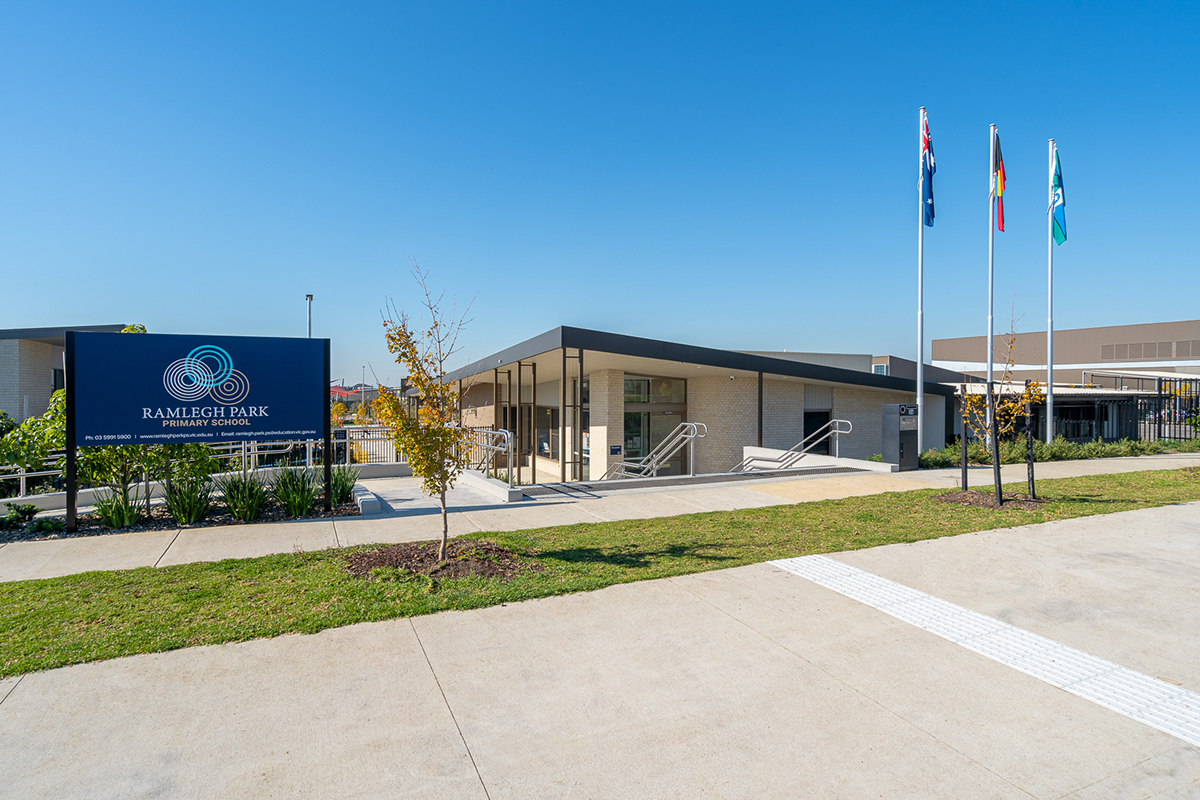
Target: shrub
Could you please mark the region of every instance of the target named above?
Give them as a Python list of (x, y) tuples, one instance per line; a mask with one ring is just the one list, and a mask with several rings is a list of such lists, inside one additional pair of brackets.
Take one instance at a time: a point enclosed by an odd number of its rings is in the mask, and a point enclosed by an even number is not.
[(140, 521), (142, 513), (142, 505), (135, 491), (132, 497), (128, 494), (112, 490), (108, 495), (96, 500), (96, 509), (104, 523), (111, 528), (125, 528), (133, 525)]
[(331, 486), (332, 502), (334, 506), (352, 501), (353, 496), (353, 488), (359, 477), (360, 471), (348, 465), (337, 465), (332, 468)]
[(309, 469), (294, 470), (285, 468), (278, 473), (271, 487), (271, 493), (285, 509), (289, 516), (297, 517), (307, 515), (321, 493), (321, 483), (314, 472)]
[[(1172, 450), (1183, 452), (1200, 452), (1200, 440), (1177, 442), (1121, 440), (1114, 442), (1103, 442), (1098, 440), (1082, 443), (1072, 442), (1057, 436), (1050, 444), (1036, 439), (1033, 444), (1034, 460), (1038, 462), (1136, 456), (1162, 453)], [(960, 442), (956, 442), (940, 450), (929, 450), (920, 455), (920, 467), (925, 468), (943, 468), (958, 465), (961, 457)], [(1024, 463), (1026, 458), (1026, 442), (1023, 436), (1014, 440), (1000, 442), (1000, 459), (1002, 464)], [(968, 445), (968, 463), (979, 465), (991, 465), (991, 454), (980, 440), (969, 440)]]
[(38, 507), (32, 504), (21, 504), (5, 503), (6, 508), (8, 509), (6, 514), (0, 518), (0, 529), (14, 529), (22, 527), (28, 523), (38, 512)]
[(65, 529), (65, 525), (64, 520), (48, 517), (34, 519), (29, 526), (29, 530), (36, 533), (49, 533), (60, 532)]
[(946, 468), (954, 466), (960, 462), (960, 455), (955, 452), (951, 452), (951, 448), (947, 447), (940, 450), (931, 449), (919, 454), (919, 468), (926, 469)]
[(246, 474), (235, 473), (216, 479), (217, 487), (223, 495), (224, 502), (231, 515), (242, 521), (251, 521), (260, 518), (268, 506), (269, 496), (266, 486), (254, 471)]
[(192, 477), (168, 482), (165, 493), (165, 503), (169, 512), (176, 522), (182, 525), (191, 524), (201, 520), (208, 516), (214, 507), (211, 482), (204, 478)]

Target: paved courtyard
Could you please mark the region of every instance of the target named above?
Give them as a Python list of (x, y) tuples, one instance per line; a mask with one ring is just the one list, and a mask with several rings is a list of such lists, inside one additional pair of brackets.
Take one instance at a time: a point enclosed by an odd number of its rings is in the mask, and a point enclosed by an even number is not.
[[(237, 797), (605, 798), (609, 797), (748, 798), (1200, 798), (1200, 747), (1070, 693), (769, 563), (484, 609), (347, 627), (316, 634), (184, 650), (76, 666), (10, 679), (0, 689), (0, 795), (20, 798)], [(832, 558), (1128, 668), (1183, 693), (1200, 691), (1200, 504), (1194, 503), (835, 554)]]

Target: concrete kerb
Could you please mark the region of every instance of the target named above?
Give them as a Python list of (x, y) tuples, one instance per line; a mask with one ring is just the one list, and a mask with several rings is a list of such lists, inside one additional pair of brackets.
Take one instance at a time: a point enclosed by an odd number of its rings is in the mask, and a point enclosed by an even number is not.
[(356, 483), (353, 488), (353, 499), (360, 513), (364, 516), (378, 514), (382, 512), (382, 506), (379, 498), (372, 492), (360, 483)]
[(520, 487), (513, 487), (504, 482), (491, 477), (481, 472), (471, 469), (467, 469), (462, 472), (459, 479), (465, 486), (481, 491), (506, 503), (519, 502), (525, 497)]

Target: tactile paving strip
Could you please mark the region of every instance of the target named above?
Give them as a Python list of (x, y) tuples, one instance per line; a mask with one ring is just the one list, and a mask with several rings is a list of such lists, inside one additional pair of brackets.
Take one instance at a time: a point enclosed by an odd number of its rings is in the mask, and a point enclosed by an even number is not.
[(773, 561), (774, 565), (960, 645), (972, 651), (1200, 747), (1200, 695), (1108, 661), (835, 560), (819, 555)]

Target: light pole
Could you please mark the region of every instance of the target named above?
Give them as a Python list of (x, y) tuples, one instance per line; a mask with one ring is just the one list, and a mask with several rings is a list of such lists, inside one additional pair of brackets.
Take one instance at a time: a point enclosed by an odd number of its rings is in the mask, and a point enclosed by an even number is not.
[(306, 294), (307, 310), (307, 338), (311, 338), (312, 324), (312, 306), (313, 294)]

